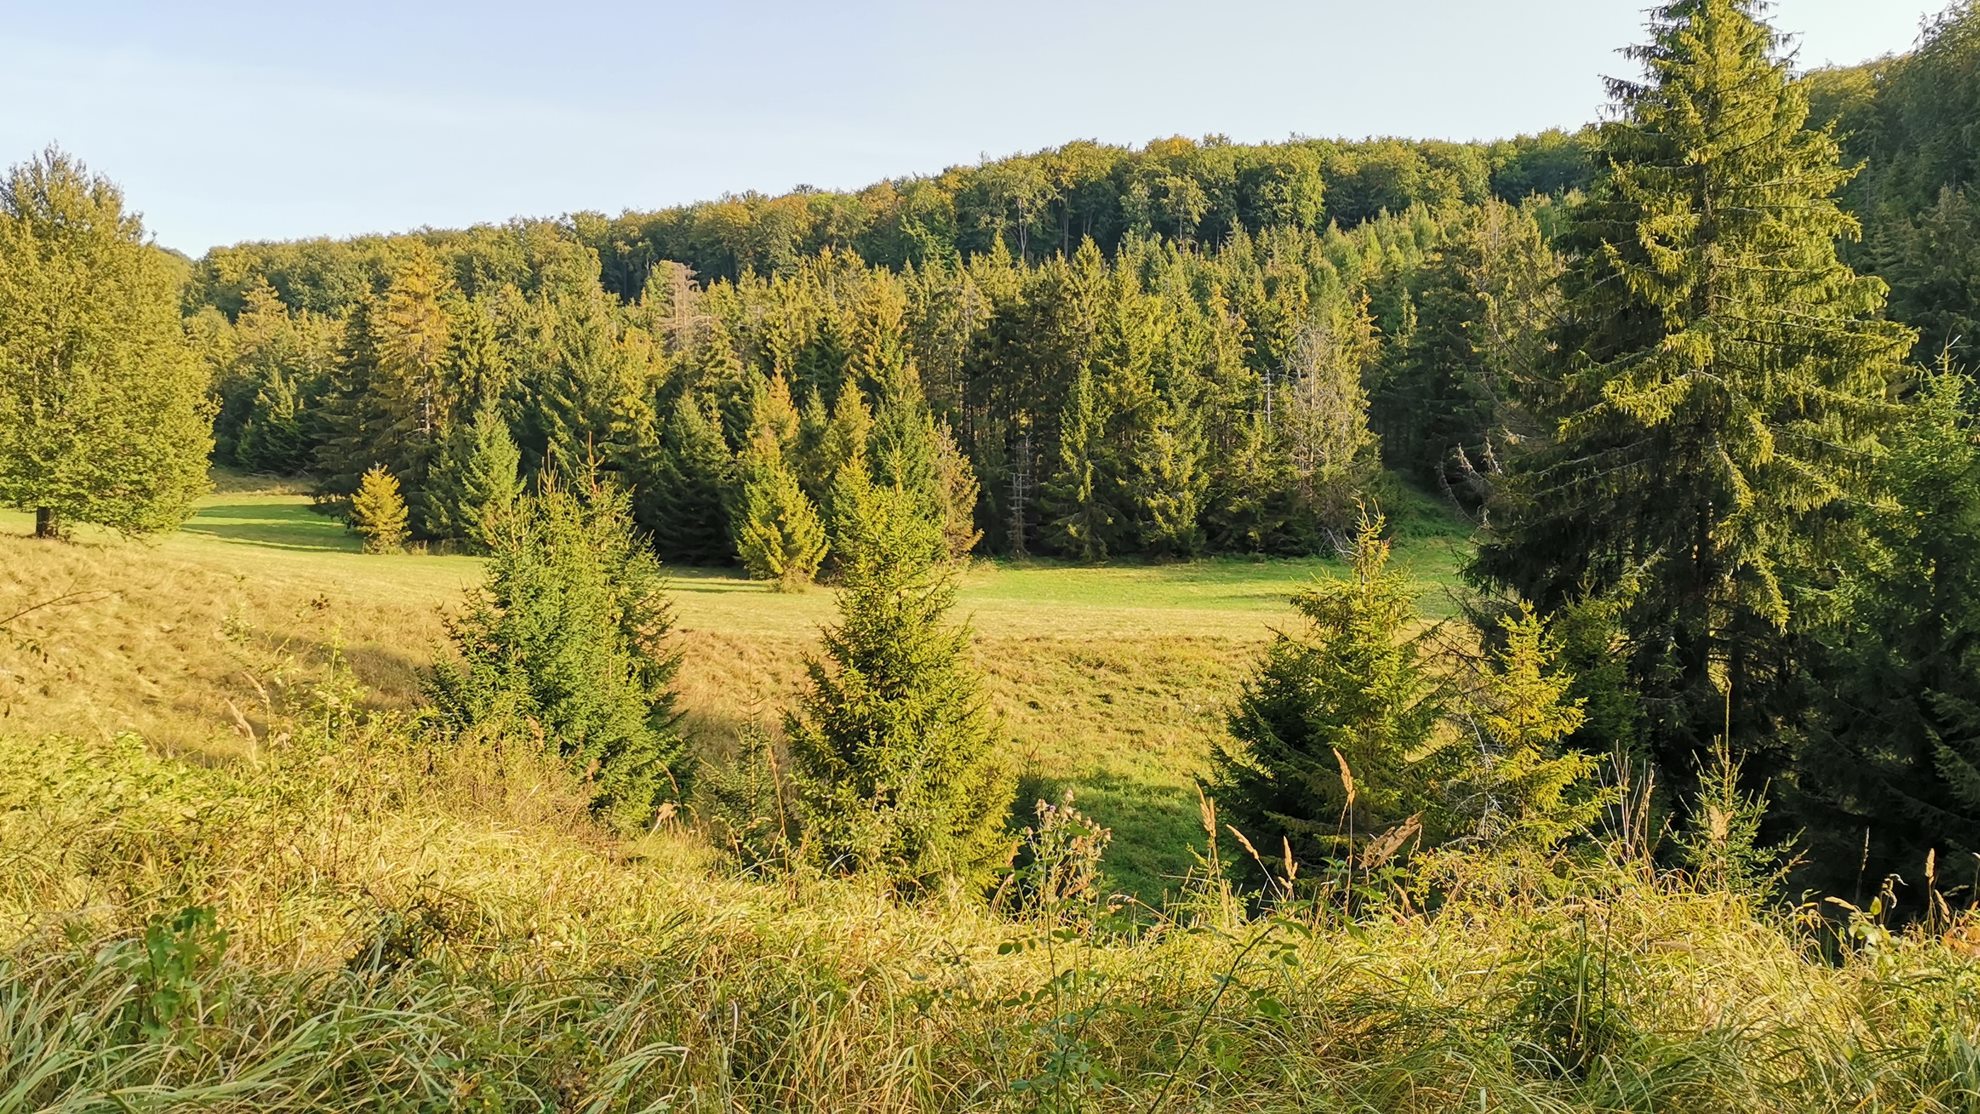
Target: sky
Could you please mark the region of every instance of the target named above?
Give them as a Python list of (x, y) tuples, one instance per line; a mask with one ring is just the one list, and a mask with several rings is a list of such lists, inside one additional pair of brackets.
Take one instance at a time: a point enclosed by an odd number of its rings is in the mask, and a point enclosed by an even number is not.
[[(21, 161), (53, 141), (119, 183), (160, 244), (194, 255), (230, 242), (443, 227), (581, 211), (648, 210), (750, 189), (777, 194), (800, 184), (840, 189), (1086, 138), (1133, 145), (1176, 134), (1257, 142), (1301, 136), (1491, 138), (1589, 122), (1604, 106), (1601, 76), (1634, 72), (1616, 48), (1641, 40), (1644, 0), (997, 0), (662, 2), (439, 0), (162, 4), (137, 0), (0, 0), (0, 164)], [(1801, 66), (1857, 62), (1911, 47), (1924, 17), (1944, 0), (1777, 0), (1774, 23), (1796, 34)]]

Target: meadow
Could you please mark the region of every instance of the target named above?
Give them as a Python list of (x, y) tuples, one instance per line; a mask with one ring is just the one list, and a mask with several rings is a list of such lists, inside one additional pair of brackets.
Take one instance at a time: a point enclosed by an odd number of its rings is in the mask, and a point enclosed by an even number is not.
[[(334, 654), (348, 667), (372, 708), (406, 710), (415, 705), (422, 671), (446, 641), (445, 620), (482, 576), (480, 558), (421, 554), (368, 555), (340, 521), (313, 511), (304, 493), (264, 481), (226, 475), (181, 532), (149, 544), (84, 533), (75, 546), (53, 547), (32, 540), (26, 515), (0, 514), (0, 560), (16, 573), (0, 591), (0, 614), (67, 594), (69, 601), (22, 618), (26, 646), (0, 647), (0, 729), (20, 735), (137, 733), (168, 752), (212, 760), (236, 756), (264, 717), (262, 688), (280, 661), (318, 669)], [(977, 658), (1025, 783), (1021, 806), (1071, 790), (1080, 806), (1116, 832), (1110, 871), (1120, 889), (1154, 905), (1184, 872), (1202, 843), (1194, 783), (1246, 669), (1275, 626), (1291, 618), (1288, 597), (1311, 578), (1340, 568), (1336, 560), (1216, 558), (1189, 562), (1082, 567), (1060, 563), (977, 561), (965, 576), (957, 611), (975, 630)], [(686, 728), (710, 759), (720, 761), (745, 723), (774, 725), (801, 681), (803, 660), (834, 613), (830, 587), (783, 595), (732, 570), (670, 569)], [(1450, 615), (1463, 538), (1433, 510), (1412, 506), (1414, 532), (1397, 557), (1417, 580), (1426, 617)]]

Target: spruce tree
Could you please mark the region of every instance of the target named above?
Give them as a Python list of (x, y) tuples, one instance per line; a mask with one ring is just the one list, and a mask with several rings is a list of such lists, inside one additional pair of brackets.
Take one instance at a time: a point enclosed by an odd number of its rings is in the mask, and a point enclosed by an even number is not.
[(0, 503), (35, 511), (37, 536), (59, 537), (70, 522), (88, 522), (136, 535), (175, 529), (190, 515), (194, 499), (208, 488), (207, 465), (212, 443), (206, 371), (189, 347), (179, 311), (178, 282), (164, 252), (148, 242), (140, 219), (124, 211), (120, 190), (69, 156), (53, 148), (13, 169), (0, 184)]
[(426, 531), (429, 535), (464, 542), (473, 552), (489, 552), (513, 515), (523, 492), (520, 474), (520, 452), (497, 405), (486, 401), (476, 411), (472, 422), (457, 425), (450, 434), (433, 473), (428, 497)]
[[(1444, 693), (1423, 662), (1414, 589), (1406, 575), (1389, 567), (1389, 543), (1382, 538), (1380, 518), (1363, 518), (1348, 576), (1303, 589), (1292, 601), (1303, 622), (1300, 631), (1278, 633), (1244, 688), (1229, 722), (1229, 739), (1213, 747), (1212, 769), (1204, 784), (1224, 820), (1244, 834), (1276, 875), (1347, 856), (1362, 844), (1415, 820), (1432, 839), (1448, 827), (1447, 791), (1458, 766), (1448, 739), (1439, 737)], [(1288, 846), (1294, 863), (1281, 861)]]
[(1106, 467), (1108, 417), (1097, 394), (1091, 365), (1082, 365), (1075, 373), (1060, 420), (1058, 468), (1047, 486), (1045, 504), (1050, 518), (1048, 536), (1058, 551), (1085, 561), (1105, 560), (1116, 537), (1119, 513), (1108, 499)]
[(232, 457), (239, 466), (251, 472), (290, 475), (300, 470), (308, 463), (310, 447), (304, 426), (303, 403), (288, 370), (279, 367), (270, 369), (256, 390), (249, 409), (239, 429)]
[(646, 827), (663, 801), (677, 798), (687, 758), (672, 688), (680, 657), (667, 646), (673, 622), (658, 562), (633, 526), (627, 496), (593, 475), (571, 484), (552, 481), (528, 498), (497, 535), (487, 575), (467, 614), (449, 624), (457, 658), (437, 664), (427, 687), (440, 723), (450, 732), (493, 731), (553, 748), (570, 770), (590, 784), (596, 808), (634, 831)]
[(939, 423), (936, 432), (936, 471), (939, 518), (942, 528), (944, 547), (949, 557), (959, 559), (967, 557), (984, 536), (976, 524), (976, 509), (982, 492), (975, 471), (957, 443), (947, 423)]
[(900, 486), (854, 478), (836, 496), (843, 522), (838, 624), (823, 631), (824, 658), (808, 662), (809, 686), (785, 722), (807, 845), (830, 869), (876, 871), (911, 893), (950, 879), (980, 888), (1009, 860), (1011, 842), (1003, 832), (1016, 783), (998, 751), (998, 725), (983, 696), (981, 679), (969, 663), (970, 631), (946, 620), (957, 589), (953, 564), (936, 558), (941, 526), (926, 517), (914, 493)]
[(1928, 379), (1878, 471), (1884, 507), (1874, 520), (1871, 557), (1850, 570), (1842, 587), (1841, 615), (1817, 633), (1810, 715), (1787, 802), (1809, 838), (1808, 880), (1857, 901), (1875, 893), (1888, 874), (1919, 882), (1929, 854), (1948, 877), (1980, 851), (1980, 447), (1970, 407), (1971, 384), (1956, 374), (1937, 374)]
[(806, 494), (788, 458), (789, 448), (795, 437), (795, 414), (781, 375), (757, 393), (752, 419), (753, 435), (737, 458), (739, 493), (731, 521), (736, 552), (752, 578), (774, 580), (779, 590), (795, 591), (811, 583), (827, 553), (826, 531), (817, 508)]
[(1472, 710), (1478, 745), (1476, 768), (1470, 779), (1480, 836), (1491, 845), (1547, 851), (1592, 827), (1606, 801), (1593, 784), (1598, 758), (1565, 745), (1586, 720), (1582, 701), (1568, 695), (1574, 679), (1557, 666), (1558, 647), (1530, 606), (1521, 604), (1518, 612), (1501, 618), (1502, 643), (1494, 652)]
[(409, 513), (397, 479), (381, 465), (375, 465), (364, 473), (350, 502), (349, 519), (350, 528), (362, 537), (365, 551), (372, 553), (394, 552), (402, 548), (409, 536)]
[[(1563, 244), (1569, 257), (1552, 444), (1523, 458), (1474, 564), (1478, 576), (1552, 611), (1586, 594), (1626, 597), (1619, 616), (1630, 682), (1643, 696), (1648, 741), (1665, 783), (1683, 789), (1710, 739), (1728, 733), (1737, 753), (1765, 752), (1784, 737), (1775, 727), (1794, 679), (1790, 652), (1797, 591), (1821, 585), (1851, 534), (1840, 512), (1863, 491), (1862, 475), (1891, 416), (1888, 387), (1912, 341), (1908, 330), (1882, 319), (1883, 284), (1856, 275), (1836, 257), (1836, 244), (1857, 229), (1833, 198), (1847, 177), (1831, 134), (1806, 129), (1808, 104), (1755, 0), (1681, 0), (1655, 10), (1649, 44), (1633, 52), (1649, 71), (1645, 82), (1611, 82), (1622, 116), (1598, 133), (1596, 185), (1573, 213)], [(1777, 768), (1778, 752), (1744, 766), (1757, 778)]]
[(692, 393), (679, 396), (662, 430), (659, 449), (652, 468), (639, 488), (641, 517), (663, 559), (693, 565), (722, 565), (735, 559), (736, 551), (730, 523), (731, 510), (738, 502), (734, 461), (711, 408)]

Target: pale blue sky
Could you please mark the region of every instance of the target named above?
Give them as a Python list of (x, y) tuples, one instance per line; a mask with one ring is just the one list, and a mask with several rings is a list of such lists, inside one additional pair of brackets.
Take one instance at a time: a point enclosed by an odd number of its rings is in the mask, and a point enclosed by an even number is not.
[[(817, 3), (383, 2), (157, 4), (133, 0), (0, 0), (0, 162), (15, 162), (53, 140), (120, 182), (161, 243), (197, 255), (214, 243), (448, 226), (582, 210), (650, 209), (748, 188), (778, 193), (800, 183), (840, 188), (1083, 138), (1138, 144), (1163, 135), (1222, 133), (1240, 141), (1379, 134), (1481, 139), (1589, 121), (1603, 104), (1600, 74), (1632, 72), (1614, 49), (1640, 38), (1644, 0), (1212, 0), (936, 2), (829, 0)], [(1934, 0), (1779, 0), (1776, 24), (1801, 34), (1802, 63), (1853, 62), (1909, 47)]]

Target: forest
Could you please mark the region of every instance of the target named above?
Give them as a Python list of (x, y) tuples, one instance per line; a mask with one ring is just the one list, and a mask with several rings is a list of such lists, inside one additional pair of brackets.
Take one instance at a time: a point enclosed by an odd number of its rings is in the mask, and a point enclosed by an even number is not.
[(0, 977), (0, 1109), (1210, 1109), (1970, 1110), (1980, 1103), (1980, 169), (1980, 6), (1954, 3), (1900, 56), (1805, 72), (1756, 0), (1672, 0), (1654, 10), (1599, 123), (1488, 143), (1370, 140), (1080, 142), (839, 192), (746, 193), (664, 210), (216, 248), (194, 261), (153, 245), (112, 181), (53, 146), (0, 181), (0, 504), (18, 584), (0, 599), (0, 838)]

